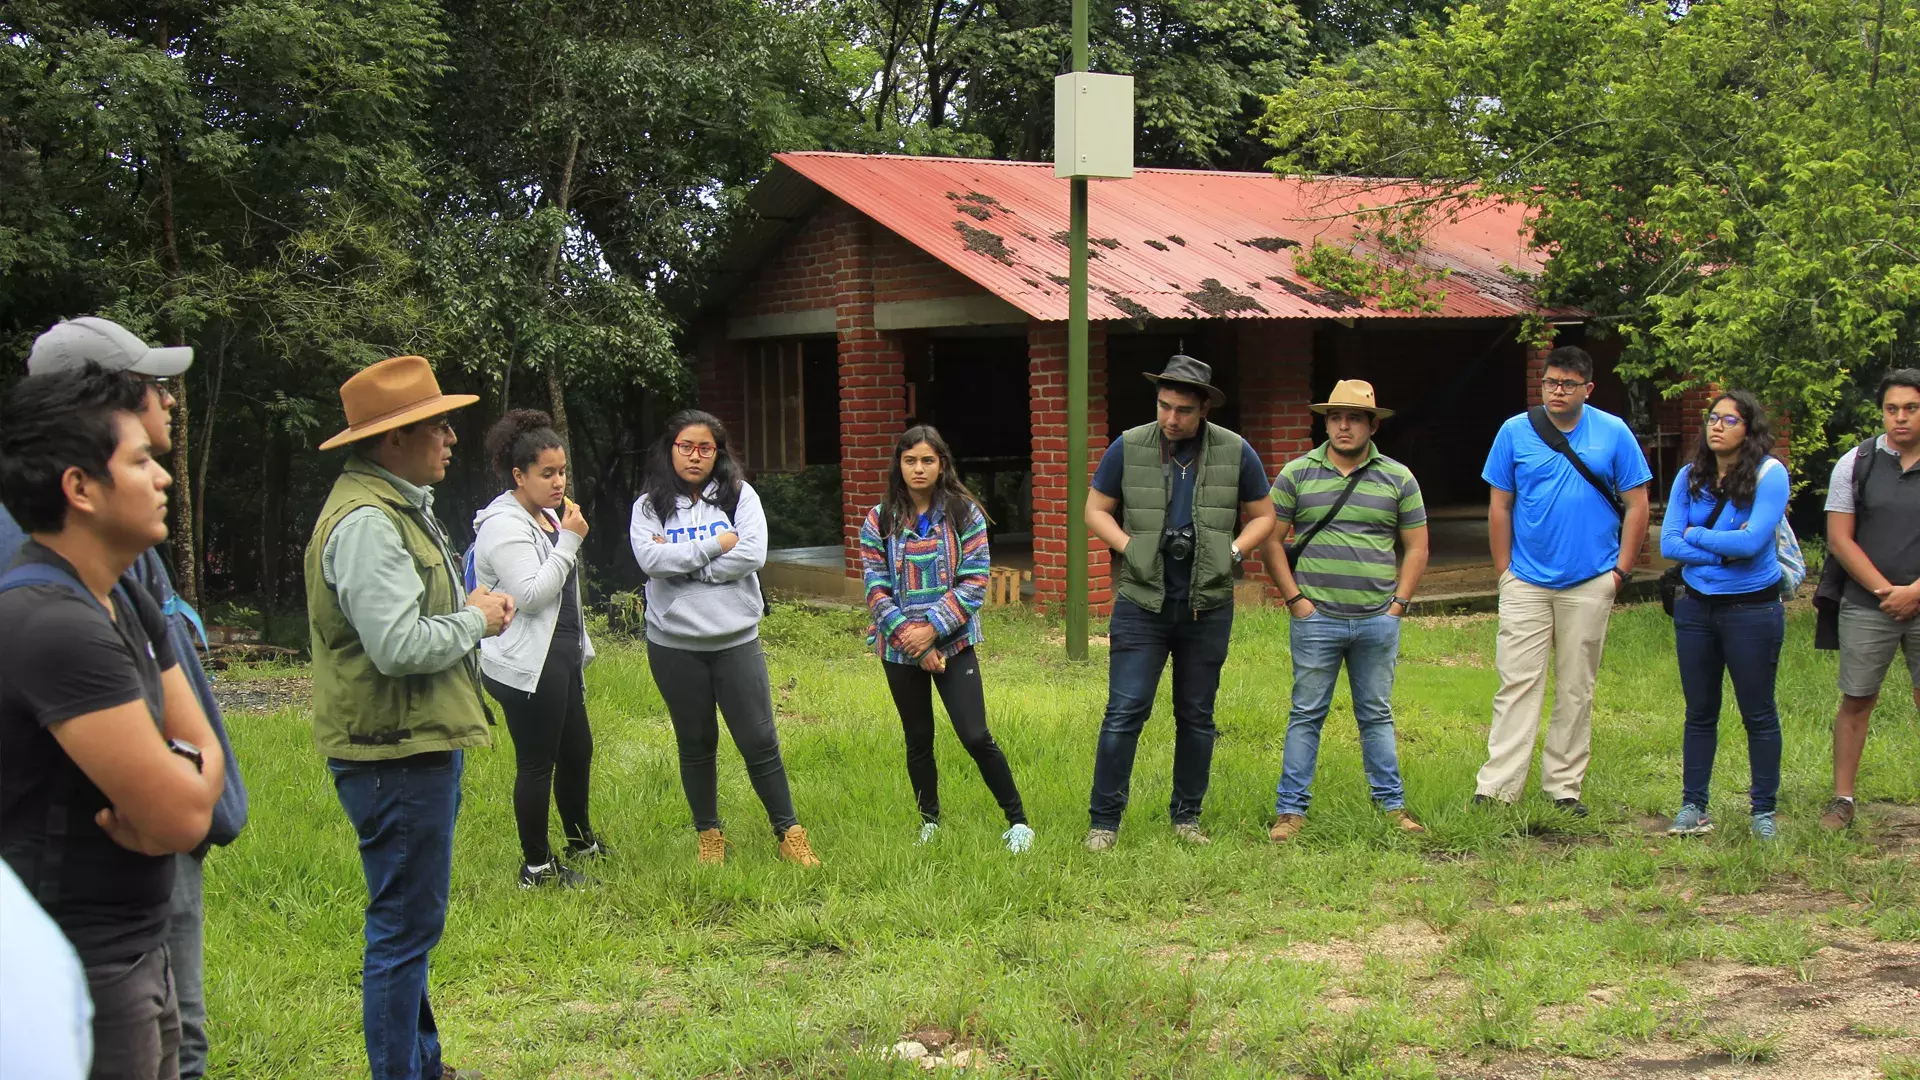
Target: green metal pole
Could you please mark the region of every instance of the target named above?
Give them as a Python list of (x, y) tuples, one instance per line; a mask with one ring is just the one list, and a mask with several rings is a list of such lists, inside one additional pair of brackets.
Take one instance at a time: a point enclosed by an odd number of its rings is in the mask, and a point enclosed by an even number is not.
[[(1088, 391), (1089, 332), (1088, 317), (1088, 180), (1082, 176), (1070, 179), (1071, 195), (1068, 354), (1067, 380), (1066, 589), (1066, 638), (1068, 659), (1078, 662), (1088, 658), (1088, 532), (1084, 516), (1087, 491)], [(1073, 0), (1073, 71), (1088, 70), (1088, 23), (1087, 0)]]

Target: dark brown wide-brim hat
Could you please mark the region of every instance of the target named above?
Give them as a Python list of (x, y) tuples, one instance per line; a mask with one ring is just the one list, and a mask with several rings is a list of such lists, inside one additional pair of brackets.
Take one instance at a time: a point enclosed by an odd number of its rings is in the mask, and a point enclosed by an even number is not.
[(429, 362), (421, 356), (400, 356), (377, 362), (348, 379), (339, 392), (349, 427), (320, 444), (319, 449), (324, 451), (372, 437), (479, 401), (477, 395), (442, 395)]
[(1226, 395), (1221, 389), (1211, 384), (1211, 366), (1186, 355), (1177, 354), (1170, 358), (1165, 368), (1159, 373), (1142, 373), (1144, 378), (1153, 383), (1171, 382), (1191, 387), (1206, 394), (1212, 406), (1221, 406), (1226, 400)]

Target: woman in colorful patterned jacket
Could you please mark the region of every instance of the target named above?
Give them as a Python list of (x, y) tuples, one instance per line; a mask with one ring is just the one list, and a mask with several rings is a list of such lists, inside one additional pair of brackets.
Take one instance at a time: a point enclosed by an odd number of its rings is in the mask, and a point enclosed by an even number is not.
[(961, 743), (972, 756), (1010, 825), (1002, 837), (1010, 853), (1027, 851), (1034, 840), (1007, 759), (987, 728), (984, 694), (974, 647), (981, 639), (977, 613), (985, 598), (990, 566), (986, 515), (960, 479), (947, 444), (931, 425), (917, 425), (904, 432), (896, 442), (886, 501), (870, 510), (860, 533), (867, 601), (874, 620), (869, 638), (879, 655), (904, 730), (909, 775), (923, 821), (918, 840), (923, 844), (935, 838), (940, 818), (934, 750), (933, 688), (937, 687)]

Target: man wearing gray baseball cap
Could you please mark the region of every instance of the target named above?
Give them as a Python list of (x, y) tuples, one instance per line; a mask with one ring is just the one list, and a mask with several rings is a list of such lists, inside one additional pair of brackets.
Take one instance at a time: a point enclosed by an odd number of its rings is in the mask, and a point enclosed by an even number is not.
[[(110, 320), (88, 316), (59, 322), (36, 339), (28, 360), (29, 374), (53, 374), (79, 371), (91, 362), (109, 371), (128, 371), (151, 378), (167, 378), (184, 374), (192, 364), (193, 350), (189, 347), (150, 347), (130, 331)], [(165, 449), (156, 443), (156, 451)]]
[[(164, 612), (173, 648), (216, 736), (226, 762), (224, 789), (214, 810), (208, 838), (194, 852), (177, 855), (167, 937), (182, 1029), (179, 1062), (181, 1080), (197, 1080), (204, 1075), (207, 1055), (202, 968), (203, 942), (202, 861), (210, 846), (231, 844), (244, 826), (247, 815), (247, 793), (194, 639), (205, 641), (198, 614), (174, 592), (164, 558), (155, 547), (144, 552), (128, 572)], [(110, 371), (126, 371), (143, 377), (150, 384), (140, 419), (157, 456), (171, 452), (173, 395), (164, 381), (186, 373), (194, 358), (191, 347), (151, 347), (130, 331), (111, 320), (89, 316), (60, 322), (37, 338), (27, 360), (30, 375), (79, 373), (91, 364)], [(26, 537), (11, 516), (0, 507), (0, 570), (12, 563)]]

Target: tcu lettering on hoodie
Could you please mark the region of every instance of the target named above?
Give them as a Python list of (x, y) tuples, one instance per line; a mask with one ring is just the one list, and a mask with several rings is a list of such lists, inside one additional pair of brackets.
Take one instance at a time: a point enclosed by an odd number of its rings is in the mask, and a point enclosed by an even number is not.
[[(665, 522), (658, 519), (648, 498), (640, 497), (633, 506), (629, 538), (637, 563), (646, 576), (646, 632), (649, 642), (690, 651), (717, 651), (755, 640), (764, 605), (757, 575), (768, 553), (766, 524), (758, 494), (744, 481), (732, 520), (715, 501), (719, 485), (710, 482), (700, 500), (678, 495), (674, 509)], [(722, 553), (718, 536), (732, 530), (740, 539), (731, 551)]]

